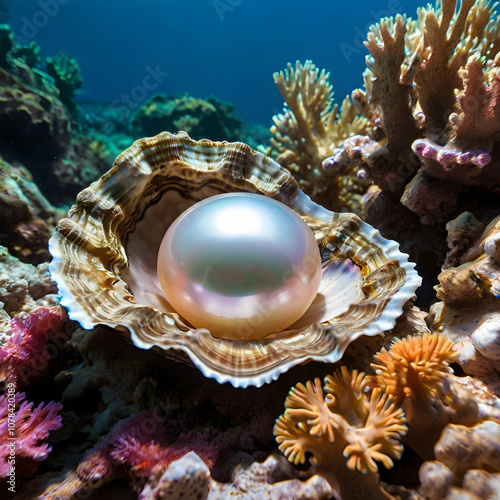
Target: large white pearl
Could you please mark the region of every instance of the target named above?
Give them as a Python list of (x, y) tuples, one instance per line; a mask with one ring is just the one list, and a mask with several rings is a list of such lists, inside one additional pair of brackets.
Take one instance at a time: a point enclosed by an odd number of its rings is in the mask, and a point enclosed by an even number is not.
[(208, 328), (214, 336), (236, 339), (252, 340), (285, 329), (302, 316), (317, 294), (322, 275), (320, 254), (312, 231), (295, 212), (283, 204), (262, 195), (243, 193), (230, 193), (211, 197), (196, 204), (180, 215), (169, 228), (162, 241), (158, 258), (158, 273), (162, 289), (167, 299), (177, 312), (197, 328)]

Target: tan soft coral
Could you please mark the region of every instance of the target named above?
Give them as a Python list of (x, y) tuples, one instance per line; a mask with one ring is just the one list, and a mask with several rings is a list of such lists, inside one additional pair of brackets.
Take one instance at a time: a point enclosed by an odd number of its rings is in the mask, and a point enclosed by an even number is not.
[(393, 498), (380, 486), (376, 462), (380, 462), (387, 468), (393, 467), (393, 459), (398, 459), (404, 449), (399, 439), (407, 430), (403, 411), (396, 406), (391, 396), (384, 394), (377, 388), (369, 393), (366, 376), (355, 370), (350, 372), (343, 366), (338, 372), (325, 378), (324, 389), (319, 378), (304, 384), (300, 383), (291, 390), (285, 402), (285, 413), (277, 420), (274, 431), (280, 449), (288, 459), (296, 464), (306, 463), (307, 454), (313, 454), (310, 460), (316, 472), (326, 477), (333, 486), (339, 489), (343, 498), (357, 499), (368, 498), (376, 499)]
[[(298, 60), (295, 68), (289, 63), (286, 70), (274, 73), (274, 80), (287, 105), (283, 113), (273, 117), (274, 124), (271, 130), (274, 136), (271, 140), (271, 146), (278, 154), (277, 161), (283, 166), (289, 168), (298, 179), (302, 189), (329, 209), (340, 210), (348, 206), (354, 211), (359, 208), (359, 199), (366, 189), (366, 182), (354, 175), (335, 175), (322, 170), (322, 162), (328, 157), (332, 156), (345, 140), (354, 135), (366, 132), (368, 128), (368, 120), (357, 115), (356, 109), (347, 96), (340, 107), (333, 103), (331, 86), (329, 82), (329, 74), (324, 70), (320, 70), (310, 61), (301, 64)], [(349, 198), (354, 195), (354, 199)]]

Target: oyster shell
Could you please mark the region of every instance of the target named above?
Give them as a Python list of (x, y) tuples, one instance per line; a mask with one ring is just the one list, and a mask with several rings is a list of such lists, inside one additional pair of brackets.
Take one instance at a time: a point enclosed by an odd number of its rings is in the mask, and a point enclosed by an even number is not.
[[(53, 258), (50, 268), (70, 317), (89, 330), (98, 324), (108, 325), (128, 335), (136, 346), (143, 348), (159, 347), (170, 358), (188, 357), (205, 375), (221, 383), (229, 381), (236, 387), (259, 386), (273, 380), (293, 366), (310, 360), (334, 362), (340, 359), (348, 344), (361, 335), (376, 335), (392, 328), (406, 301), (412, 297), (421, 280), (405, 254), (400, 253), (397, 243), (382, 238), (378, 232), (354, 215), (333, 213), (314, 203), (299, 188), (292, 176), (271, 159), (241, 143), (194, 141), (183, 131), (175, 135), (165, 132), (155, 137), (138, 140), (117, 158), (111, 170), (79, 194), (67, 217), (60, 221), (48, 247)], [(301, 215), (314, 233), (322, 254), (323, 276), (318, 295), (304, 316), (288, 329), (255, 341), (239, 341), (213, 337), (207, 329), (195, 329), (174, 311), (161, 292), (156, 270), (156, 255), (166, 228), (189, 206), (212, 195), (239, 191), (259, 193), (283, 202)]]

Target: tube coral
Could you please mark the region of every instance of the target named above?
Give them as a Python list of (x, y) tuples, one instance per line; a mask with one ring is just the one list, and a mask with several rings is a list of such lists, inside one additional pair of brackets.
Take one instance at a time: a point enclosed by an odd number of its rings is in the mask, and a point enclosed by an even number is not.
[(338, 372), (325, 378), (324, 389), (319, 378), (304, 384), (300, 383), (291, 389), (285, 403), (285, 413), (279, 417), (275, 424), (274, 433), (280, 449), (290, 461), (297, 465), (306, 463), (308, 453), (313, 455), (310, 460), (317, 472), (327, 478), (331, 485), (340, 489), (343, 498), (392, 498), (380, 487), (376, 462), (380, 462), (387, 468), (393, 467), (393, 459), (398, 459), (404, 449), (399, 439), (407, 430), (403, 411), (397, 407), (391, 396), (377, 388), (368, 393), (367, 377), (355, 370), (350, 372), (344, 366)]

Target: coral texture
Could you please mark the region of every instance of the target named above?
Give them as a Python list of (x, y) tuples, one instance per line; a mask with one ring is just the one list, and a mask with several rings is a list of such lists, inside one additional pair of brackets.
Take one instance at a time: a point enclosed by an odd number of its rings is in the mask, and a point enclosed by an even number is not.
[(62, 408), (62, 404), (51, 402), (47, 404), (41, 403), (33, 410), (33, 402), (25, 401), (25, 393), (18, 393), (14, 391), (6, 393), (0, 397), (0, 437), (1, 441), (0, 450), (0, 478), (6, 478), (11, 470), (11, 466), (15, 466), (15, 477), (29, 477), (37, 469), (39, 462), (46, 459), (52, 448), (46, 441), (50, 432), (59, 428), (62, 424), (62, 419), (58, 413)]
[(446, 427), (435, 447), (436, 460), (431, 462), (425, 462), (420, 469), (419, 476), (421, 483), (420, 490), (429, 500), (465, 498), (495, 499), (498, 495), (498, 490), (500, 475), (500, 423), (488, 421), (478, 424), (472, 428), (459, 425), (450, 425)]
[[(327, 72), (319, 70), (309, 61), (274, 76), (289, 107), (283, 115), (275, 116), (273, 148), (279, 153), (278, 161), (292, 170), (312, 198), (338, 210), (353, 210), (352, 204), (361, 203), (361, 216), (388, 237), (395, 239), (419, 266), (427, 283), (420, 293), (426, 303), (432, 300), (431, 282), (438, 272), (446, 250), (444, 244), (444, 224), (464, 210), (470, 210), (481, 220), (500, 210), (499, 194), (499, 158), (498, 53), (500, 42), (497, 15), (488, 1), (467, 0), (458, 5), (456, 0), (444, 0), (435, 5), (419, 9), (416, 21), (400, 15), (386, 18), (371, 27), (365, 44), (369, 52), (364, 79), (364, 89), (352, 92), (352, 103), (345, 101), (345, 109), (338, 118), (340, 134), (327, 132), (334, 121), (328, 107), (331, 92)], [(342, 196), (340, 186), (345, 186), (353, 198)], [(352, 104), (363, 117), (357, 117)]]
[(12, 333), (0, 347), (0, 380), (4, 383), (14, 383), (19, 390), (46, 375), (53, 367), (53, 363), (56, 357), (62, 353), (66, 343), (70, 336), (69, 330), (65, 327), (68, 320), (66, 314), (59, 308), (40, 307), (28, 315), (19, 316), (12, 319)]
[(443, 333), (455, 344), (458, 352), (458, 360), (465, 372), (475, 375), (483, 379), (497, 395), (500, 394), (500, 380), (498, 375), (500, 371), (500, 331), (499, 327), (500, 317), (499, 301), (500, 289), (500, 217), (496, 217), (482, 232), (483, 226), (469, 214), (465, 213), (449, 224), (449, 243), (451, 248), (445, 268), (439, 276), (439, 284), (437, 288), (437, 298), (442, 301), (433, 305), (430, 312), (429, 322), (433, 330)]
[(47, 261), (49, 257), (47, 247), (49, 238), (54, 228), (59, 214), (55, 208), (47, 201), (35, 183), (32, 176), (25, 167), (16, 167), (3, 160), (0, 156), (0, 244), (8, 247), (11, 254), (26, 262), (37, 264)]
[(158, 481), (151, 485), (147, 485), (139, 496), (139, 500), (152, 500), (157, 498), (176, 499), (184, 496), (209, 500), (223, 500), (229, 498), (233, 498), (241, 500), (266, 499), (285, 500), (291, 497), (297, 500), (326, 500), (331, 498), (332, 491), (327, 482), (319, 476), (314, 476), (305, 481), (301, 481), (297, 479), (281, 479), (282, 476), (291, 474), (286, 465), (277, 457), (271, 456), (262, 463), (255, 463), (249, 468), (240, 467), (235, 471), (232, 482), (228, 484), (218, 482), (210, 477), (210, 471), (206, 465), (194, 452), (190, 452), (171, 464)]
[(347, 208), (353, 212), (359, 212), (359, 201), (369, 183), (365, 182), (363, 172), (355, 167), (351, 168), (345, 165), (343, 170), (327, 169), (322, 172), (322, 162), (327, 158), (333, 156), (342, 143), (352, 136), (366, 132), (368, 128), (368, 121), (356, 115), (356, 109), (347, 96), (340, 107), (333, 103), (333, 95), (328, 73), (324, 70), (320, 71), (311, 60), (301, 64), (298, 60), (294, 69), (290, 63), (286, 70), (274, 74), (274, 80), (287, 105), (283, 113), (273, 117), (274, 124), (271, 129), (274, 136), (271, 140), (273, 150), (278, 153), (276, 160), (283, 166), (290, 169), (299, 182), (300, 187), (316, 201), (329, 209), (338, 211)]
[(58, 306), (57, 288), (48, 271), (48, 265), (44, 263), (35, 266), (21, 262), (10, 254), (5, 247), (0, 247), (0, 311), (2, 327), (0, 331), (0, 341), (4, 341), (10, 334), (12, 330), (10, 323), (12, 317), (20, 313), (28, 313), (40, 306)]
[(288, 459), (296, 464), (305, 464), (307, 452), (312, 454), (310, 461), (314, 464), (316, 472), (325, 476), (333, 486), (339, 488), (343, 498), (364, 498), (368, 495), (372, 498), (391, 498), (379, 485), (376, 462), (380, 462), (387, 468), (393, 467), (393, 459), (399, 459), (403, 450), (400, 440), (407, 430), (403, 411), (397, 407), (391, 396), (382, 393), (378, 387), (367, 393), (367, 380), (364, 374), (356, 371), (350, 372), (344, 367), (324, 380), (324, 390), (319, 378), (305, 384), (300, 383), (291, 390), (285, 402), (285, 413), (277, 420), (274, 430), (279, 447)]

